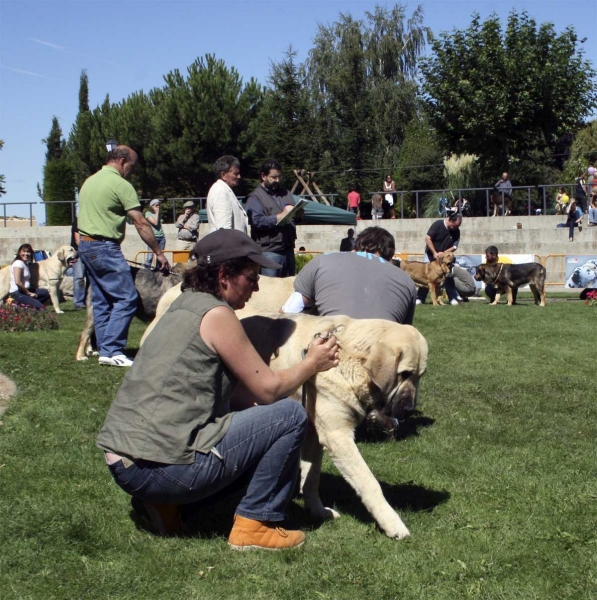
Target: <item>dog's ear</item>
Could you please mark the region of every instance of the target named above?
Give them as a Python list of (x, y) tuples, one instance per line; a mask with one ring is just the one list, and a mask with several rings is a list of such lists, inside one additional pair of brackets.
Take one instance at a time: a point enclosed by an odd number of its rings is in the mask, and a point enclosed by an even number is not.
[(402, 349), (391, 348), (381, 342), (373, 346), (364, 364), (364, 368), (369, 374), (374, 384), (381, 392), (384, 397), (389, 396), (392, 390), (395, 388), (397, 375), (397, 366), (402, 354)]
[(56, 255), (59, 261), (63, 261), (65, 258), (65, 252), (63, 248), (60, 248)]

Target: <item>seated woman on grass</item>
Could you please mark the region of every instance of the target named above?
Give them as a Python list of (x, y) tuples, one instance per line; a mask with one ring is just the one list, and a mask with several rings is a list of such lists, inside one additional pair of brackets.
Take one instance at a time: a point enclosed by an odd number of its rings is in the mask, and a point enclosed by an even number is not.
[(184, 274), (183, 291), (156, 326), (140, 350), (111, 407), (98, 439), (115, 482), (132, 497), (133, 510), (150, 517), (152, 526), (165, 535), (182, 533), (181, 505), (186, 505), (183, 515), (188, 514), (193, 503), (245, 488), (228, 541), (233, 549), (261, 548), (280, 549), (302, 546), (306, 535), (299, 531), (287, 531), (280, 526), (297, 481), (300, 449), (307, 427), (307, 414), (299, 402), (285, 397), (316, 373), (338, 365), (338, 347), (335, 338), (313, 340), (305, 358), (289, 369), (274, 373), (254, 349), (234, 311), (242, 308), (258, 288), (259, 268), (279, 268), (278, 264), (263, 256), (260, 247), (243, 232), (223, 228), (205, 236), (195, 247), (197, 265)]
[(31, 245), (26, 243), (21, 245), (18, 250), (15, 259), (11, 265), (10, 270), (10, 286), (9, 295), (16, 303), (33, 307), (39, 309), (45, 308), (44, 304), (50, 299), (49, 291), (42, 288), (35, 289), (31, 287), (31, 274), (30, 267), (33, 257), (33, 250)]

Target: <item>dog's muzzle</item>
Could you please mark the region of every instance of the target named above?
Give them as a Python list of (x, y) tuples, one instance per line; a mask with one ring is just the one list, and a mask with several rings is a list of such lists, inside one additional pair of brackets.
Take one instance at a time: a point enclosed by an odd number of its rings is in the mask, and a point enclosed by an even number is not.
[(387, 415), (399, 420), (402, 421), (411, 413), (415, 411), (417, 402), (417, 391), (414, 385), (410, 382), (406, 382), (400, 386), (396, 392), (387, 402), (383, 412)]

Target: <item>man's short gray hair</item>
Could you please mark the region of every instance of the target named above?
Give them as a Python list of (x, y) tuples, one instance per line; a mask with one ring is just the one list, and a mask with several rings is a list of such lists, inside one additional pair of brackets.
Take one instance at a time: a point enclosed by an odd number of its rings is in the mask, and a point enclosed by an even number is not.
[(221, 178), (222, 173), (227, 173), (234, 167), (240, 168), (240, 163), (238, 159), (233, 156), (229, 155), (225, 155), (217, 159), (213, 166), (214, 177), (215, 176), (217, 180)]

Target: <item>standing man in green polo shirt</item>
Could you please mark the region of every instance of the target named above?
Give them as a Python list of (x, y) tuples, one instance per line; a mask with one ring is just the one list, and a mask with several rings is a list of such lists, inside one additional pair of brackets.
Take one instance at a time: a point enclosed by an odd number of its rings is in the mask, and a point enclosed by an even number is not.
[(151, 225), (142, 214), (139, 199), (133, 186), (126, 180), (133, 170), (137, 161), (137, 153), (128, 146), (120, 145), (108, 153), (107, 164), (98, 172), (87, 179), (80, 190), (78, 223), (79, 231), (79, 256), (85, 266), (90, 282), (95, 329), (101, 365), (130, 367), (132, 362), (124, 353), (130, 324), (136, 309), (138, 296), (130, 268), (123, 255), (120, 246), (125, 236), (126, 218), (130, 218), (142, 239), (155, 253), (158, 265), (164, 269), (169, 269), (169, 264), (153, 233)]

